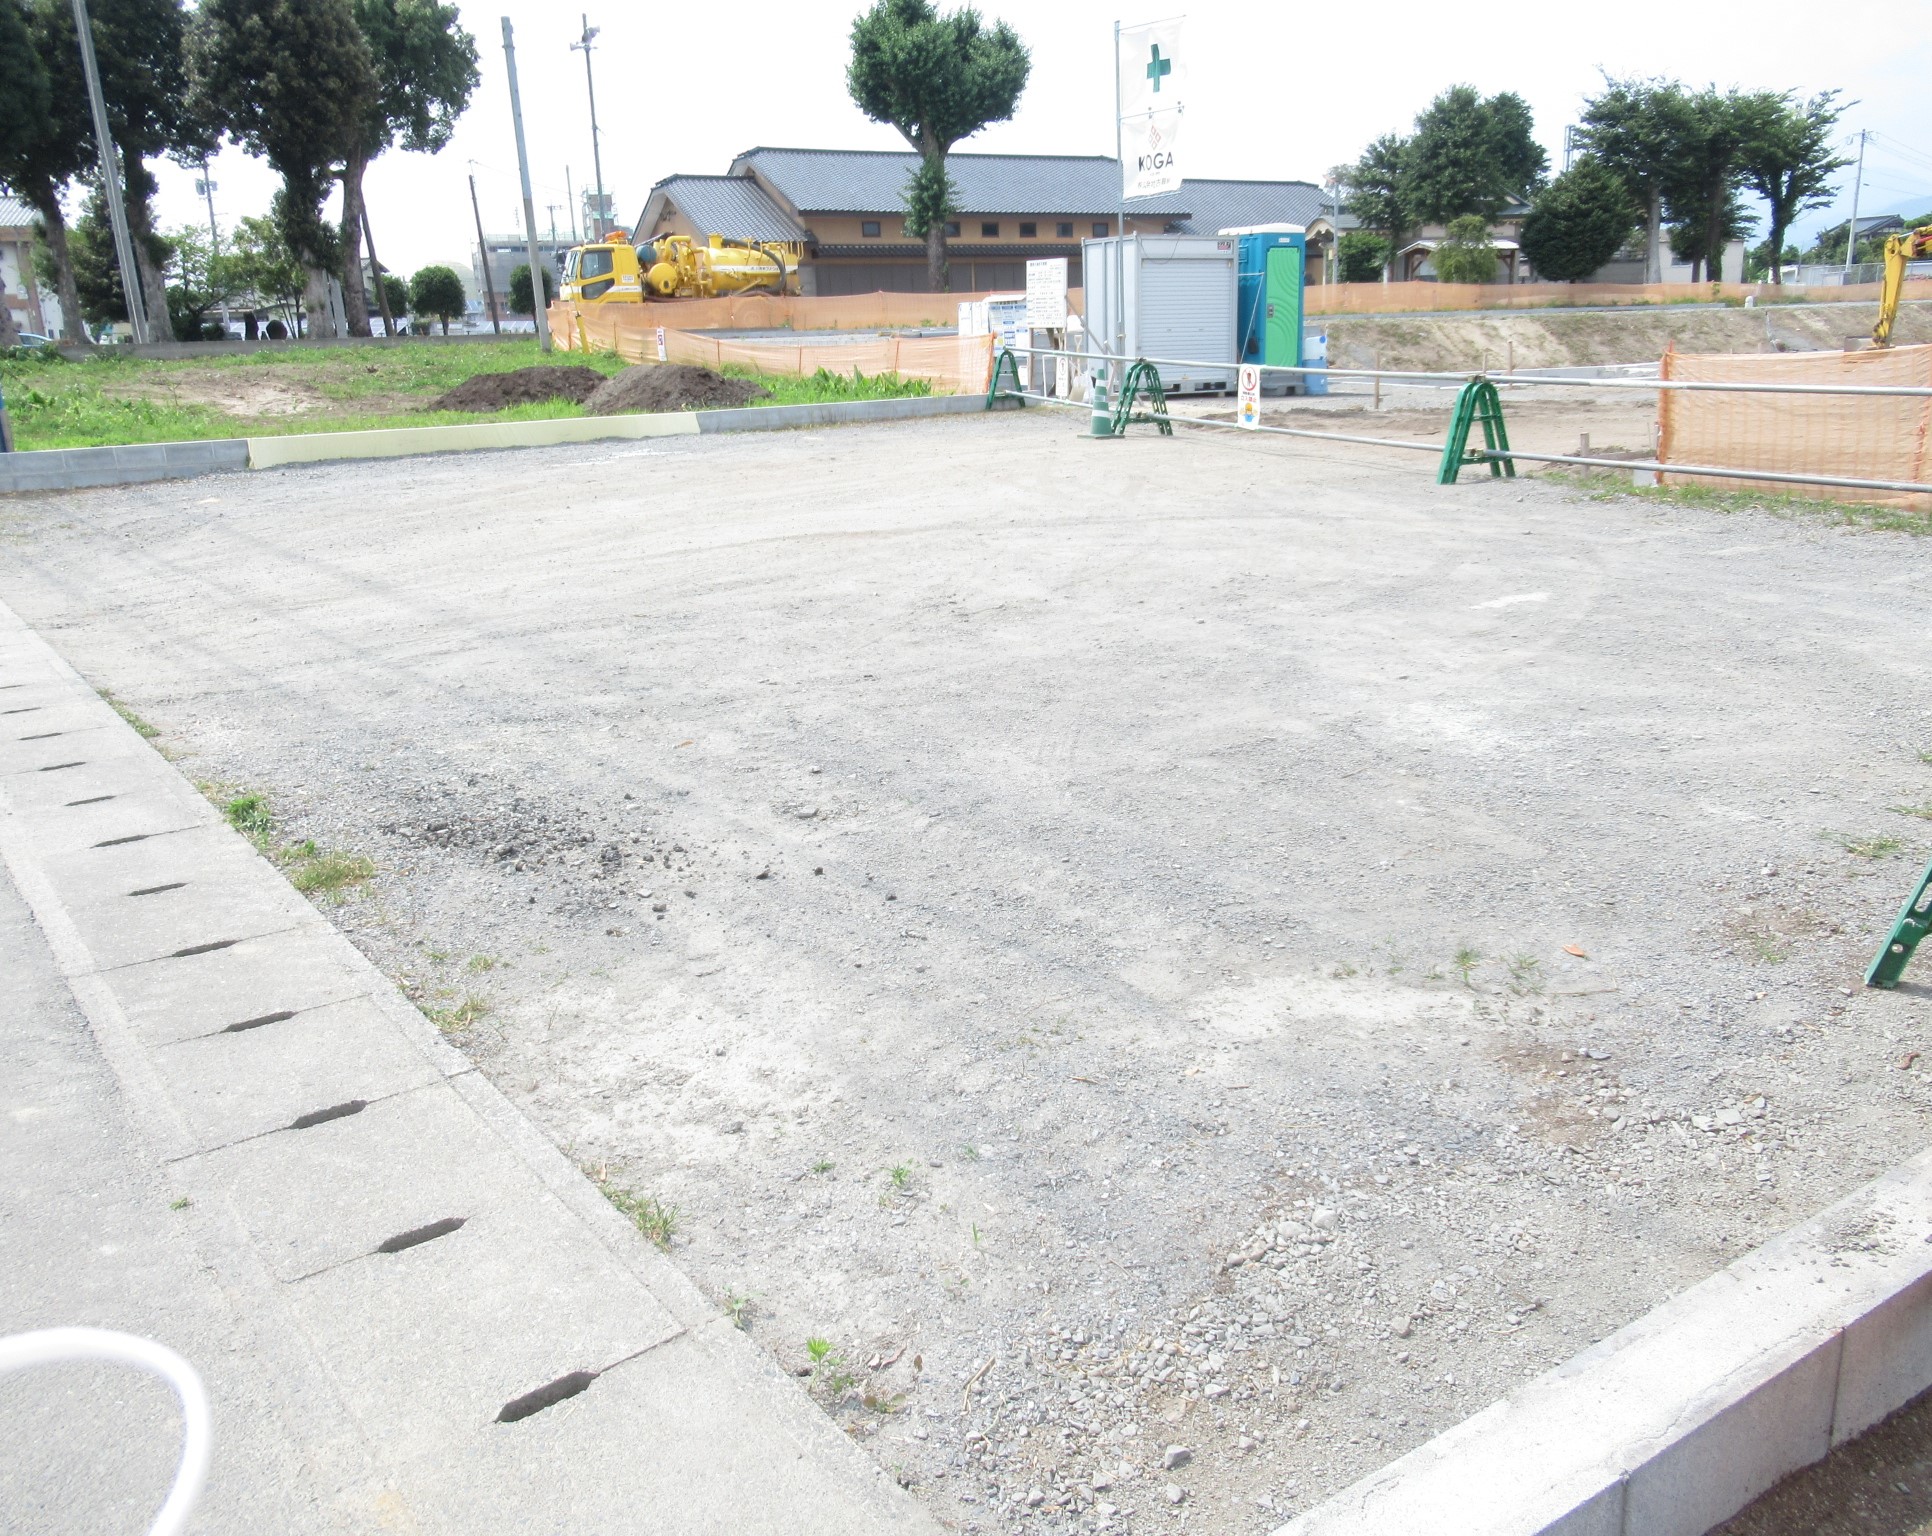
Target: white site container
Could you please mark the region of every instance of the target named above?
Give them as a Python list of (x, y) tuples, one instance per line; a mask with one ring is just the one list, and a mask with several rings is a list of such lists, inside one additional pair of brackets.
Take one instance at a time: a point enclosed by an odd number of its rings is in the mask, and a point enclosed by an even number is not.
[(1238, 241), (1232, 237), (1136, 234), (1083, 241), (1085, 321), (1094, 355), (1112, 356), (1121, 322), (1115, 293), (1124, 292), (1125, 357), (1165, 360), (1157, 364), (1167, 394), (1232, 392), (1236, 380)]

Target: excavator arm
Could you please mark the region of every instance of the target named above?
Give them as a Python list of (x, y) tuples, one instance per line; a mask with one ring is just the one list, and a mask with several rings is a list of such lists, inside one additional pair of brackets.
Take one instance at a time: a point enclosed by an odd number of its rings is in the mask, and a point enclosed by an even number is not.
[(1888, 237), (1884, 250), (1884, 265), (1878, 318), (1873, 331), (1873, 345), (1888, 348), (1902, 295), (1908, 261), (1932, 255), (1932, 224), (1912, 231)]

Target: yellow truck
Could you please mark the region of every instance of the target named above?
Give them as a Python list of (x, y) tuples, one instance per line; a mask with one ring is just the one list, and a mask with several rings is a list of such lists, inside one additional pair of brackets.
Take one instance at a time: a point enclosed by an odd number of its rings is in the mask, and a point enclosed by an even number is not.
[(798, 293), (797, 271), (803, 248), (794, 244), (741, 242), (714, 235), (702, 243), (687, 235), (669, 235), (635, 246), (626, 233), (617, 230), (596, 241), (571, 248), (563, 265), (561, 298), (573, 305), (636, 303), (657, 299), (704, 298), (752, 292)]

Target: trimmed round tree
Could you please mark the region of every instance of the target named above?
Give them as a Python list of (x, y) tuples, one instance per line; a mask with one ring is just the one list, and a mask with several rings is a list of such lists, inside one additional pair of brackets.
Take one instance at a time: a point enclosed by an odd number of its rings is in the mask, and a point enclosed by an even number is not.
[[(534, 315), (532, 278), (529, 265), (525, 263), (515, 267), (511, 273), (509, 287), (509, 308), (513, 314)], [(546, 306), (556, 297), (556, 280), (546, 266), (543, 270), (543, 281)]]
[(432, 265), (420, 269), (413, 277), (410, 288), (411, 310), (417, 317), (441, 322), (443, 334), (447, 335), (450, 321), (466, 313), (466, 294), (460, 278), (453, 268), (445, 265)]
[(1641, 217), (1621, 179), (1593, 156), (1583, 156), (1538, 194), (1521, 228), (1521, 247), (1538, 275), (1548, 280), (1573, 282), (1590, 277), (1616, 255)]
[(1480, 284), (1495, 282), (1500, 261), (1490, 239), (1486, 221), (1479, 215), (1467, 215), (1452, 220), (1447, 224), (1446, 237), (1436, 248), (1431, 258), (1438, 280), (1447, 283)]

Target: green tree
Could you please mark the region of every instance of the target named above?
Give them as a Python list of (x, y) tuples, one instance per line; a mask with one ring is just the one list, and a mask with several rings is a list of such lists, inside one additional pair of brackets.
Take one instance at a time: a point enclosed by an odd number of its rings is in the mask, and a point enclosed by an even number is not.
[[(31, 157), (49, 118), (51, 103), (48, 76), (33, 44), (24, 7), (16, 0), (0, 0), (0, 182), (12, 185), (6, 169)], [(3, 294), (0, 290), (0, 351), (17, 345), (19, 336)]]
[(1646, 281), (1661, 281), (1665, 202), (1684, 178), (1687, 146), (1695, 133), (1691, 101), (1677, 81), (1606, 77), (1604, 93), (1586, 101), (1579, 127), (1579, 143), (1622, 182), (1632, 201), (1643, 211), (1646, 233)]
[(1693, 282), (1716, 274), (1724, 243), (1748, 231), (1749, 223), (1738, 201), (1742, 157), (1751, 126), (1750, 100), (1735, 89), (1721, 91), (1712, 85), (1689, 97), (1688, 127), (1679, 136), (1675, 173), (1664, 195), (1673, 224), (1671, 246), (1680, 259), (1691, 261)]
[[(165, 336), (168, 307), (166, 269), (152, 258), (158, 238), (151, 202), (159, 186), (147, 162), (162, 155), (191, 160), (214, 147), (215, 135), (189, 90), (186, 54), (188, 15), (182, 0), (89, 0), (88, 10), (110, 136), (122, 170), (124, 200), (145, 312), (151, 316), (157, 336)], [(66, 0), (36, 0), (46, 38), (48, 68), (55, 97), (77, 103), (76, 126), (87, 162), (98, 163), (72, 8)]]
[[(0, 127), (0, 182), (36, 209), (47, 260), (41, 280), (56, 290), (60, 301), (63, 337), (72, 342), (87, 342), (61, 194), (65, 186), (87, 166), (91, 130), (84, 99), (53, 88), (60, 37), (53, 25), (59, 18), (48, 0), (0, 0), (0, 25), (11, 35), (0, 38), (0, 116), (9, 126)], [(24, 29), (27, 47), (23, 48), (11, 23)], [(65, 35), (71, 41), (71, 20)]]
[(1495, 282), (1499, 268), (1499, 259), (1490, 238), (1486, 222), (1481, 215), (1470, 214), (1450, 220), (1447, 225), (1446, 236), (1433, 253), (1432, 261), (1438, 280), (1443, 282), (1480, 284)]
[(1527, 197), (1542, 180), (1548, 161), (1532, 136), (1528, 105), (1511, 92), (1485, 99), (1471, 86), (1457, 85), (1442, 93), (1419, 115), (1402, 164), (1404, 202), (1419, 221), (1444, 223), (1470, 214), (1491, 220), (1514, 200)]
[[(509, 288), (509, 308), (512, 313), (528, 315), (534, 315), (533, 288), (530, 268), (527, 263), (516, 266), (510, 275)], [(543, 267), (543, 282), (546, 305), (556, 296), (556, 281), (548, 267)]]
[[(1758, 92), (1744, 101), (1745, 135), (1739, 162), (1744, 183), (1767, 204), (1767, 245), (1770, 251), (1783, 251), (1789, 226), (1803, 213), (1831, 201), (1834, 174), (1850, 162), (1833, 153), (1832, 134), (1842, 115), (1833, 90), (1799, 103), (1789, 93)], [(1782, 284), (1782, 262), (1767, 260), (1772, 283)]]
[(242, 217), (230, 237), (229, 270), (238, 295), (252, 302), (254, 308), (279, 309), (290, 329), (300, 328), (298, 319), (307, 282), (305, 269), (288, 246), (279, 223), (270, 216)]
[(1747, 238), (1755, 226), (1755, 218), (1746, 208), (1740, 195), (1732, 189), (1719, 210), (1719, 219), (1714, 233), (1703, 209), (1698, 207), (1695, 217), (1672, 224), (1668, 230), (1669, 245), (1677, 261), (1692, 265), (1692, 281), (1719, 281), (1724, 250), (1731, 241)]
[(1592, 155), (1585, 155), (1538, 193), (1521, 229), (1521, 248), (1540, 277), (1554, 281), (1577, 281), (1588, 277), (1612, 259), (1630, 235), (1640, 216), (1621, 180)]
[(168, 288), (168, 314), (175, 339), (185, 341), (224, 337), (225, 330), (209, 321), (210, 314), (232, 301), (242, 289), (234, 256), (216, 250), (209, 231), (197, 224), (186, 224), (175, 229), (165, 236), (172, 251), (166, 268), (170, 281)]
[(410, 294), (412, 312), (420, 318), (441, 321), (443, 334), (448, 335), (449, 321), (466, 313), (466, 297), (461, 279), (454, 269), (445, 265), (432, 265), (419, 270), (412, 279)]
[[(81, 215), (67, 234), (81, 317), (95, 327), (109, 322), (126, 323), (129, 318), (112, 228), (100, 194), (97, 188), (89, 194)], [(138, 268), (151, 267), (164, 273), (173, 254), (170, 241), (151, 231), (135, 239)], [(154, 334), (158, 340), (166, 335), (157, 316)]]
[(1030, 55), (1016, 33), (1003, 21), (988, 27), (974, 9), (966, 8), (941, 16), (930, 0), (879, 0), (853, 22), (847, 84), (852, 99), (870, 119), (895, 127), (922, 160), (906, 188), (908, 233), (926, 240), (929, 287), (936, 292), (949, 288), (946, 224), (952, 209), (952, 184), (945, 170), (945, 158), (957, 142), (1013, 115), (1030, 73)]
[(287, 244), (307, 272), (304, 296), (311, 335), (334, 335), (328, 300), (328, 277), (342, 270), (342, 247), (337, 232), (322, 221), (319, 211), (340, 165), (363, 146), (380, 87), (370, 53), (348, 0), (202, 0), (192, 47), (199, 92), (209, 117), (250, 152), (264, 157), (282, 179), (274, 213)]
[(1345, 282), (1373, 282), (1379, 279), (1390, 258), (1390, 242), (1384, 237), (1365, 230), (1354, 230), (1341, 235), (1338, 242), (1339, 280)]
[(341, 170), (343, 201), (339, 237), (347, 258), (343, 263), (344, 307), (351, 335), (369, 335), (371, 328), (360, 258), (367, 220), (362, 181), (369, 162), (397, 143), (408, 151), (436, 153), (446, 146), (480, 79), (476, 41), (460, 24), (456, 5), (433, 0), (351, 0), (355, 21), (367, 45), (378, 87)]
[(1398, 253), (1419, 221), (1407, 200), (1406, 167), (1410, 142), (1398, 135), (1388, 133), (1372, 142), (1346, 177), (1349, 189), (1344, 205), (1366, 230), (1386, 236), (1388, 249), (1385, 262)]
[(381, 280), (391, 316), (405, 316), (410, 312), (411, 298), (409, 285), (400, 277), (385, 269), (381, 274)]
[(1771, 244), (1768, 238), (1746, 251), (1744, 277), (1746, 282), (1764, 282), (1768, 276), (1775, 282), (1782, 282), (1781, 267), (1796, 264), (1802, 259), (1796, 244), (1786, 244), (1778, 260), (1773, 261)]

